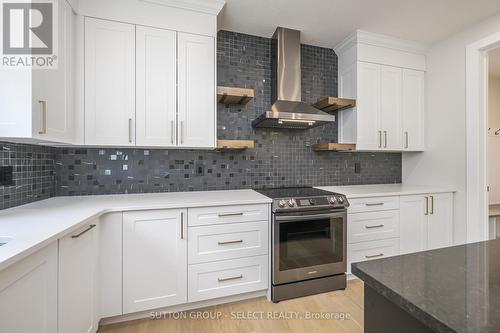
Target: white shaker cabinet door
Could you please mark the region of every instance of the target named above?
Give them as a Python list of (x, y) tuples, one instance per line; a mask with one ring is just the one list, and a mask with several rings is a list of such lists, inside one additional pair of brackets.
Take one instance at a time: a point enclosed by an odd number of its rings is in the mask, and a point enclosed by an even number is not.
[(135, 25), (90, 18), (85, 18), (85, 145), (107, 145), (130, 146), (135, 145)]
[(89, 333), (96, 332), (98, 328), (97, 314), (98, 310), (98, 299), (97, 295), (98, 289), (98, 250), (97, 220), (86, 225), (67, 236), (59, 240), (59, 333)]
[(215, 98), (216, 94), (215, 79), (215, 39), (211, 37), (182, 33), (178, 33), (178, 146), (183, 147), (210, 148), (215, 148), (216, 144), (216, 109)]
[(425, 133), (424, 131), (425, 91), (425, 73), (422, 71), (403, 69), (403, 78), (402, 101), (403, 145), (403, 149), (407, 151), (423, 151), (425, 147), (424, 137)]
[(0, 272), (0, 332), (25, 333), (53, 333), (57, 331), (57, 242), (48, 246)]
[(441, 193), (437, 194), (430, 194), (429, 196), (430, 204), (428, 222), (428, 244), (427, 249), (431, 250), (434, 249), (450, 246), (453, 244), (453, 193)]
[(401, 196), (400, 199), (400, 253), (403, 254), (412, 253), (427, 250), (427, 234), (428, 230), (427, 226), (428, 214), (428, 196), (424, 195), (412, 195), (408, 196)]
[(380, 75), (381, 88), (380, 89), (380, 129), (382, 132), (383, 143), (381, 147), (387, 150), (402, 150), (401, 121), (401, 105), (402, 69), (389, 66), (380, 66), (381, 70)]
[(378, 150), (382, 149), (382, 134), (380, 130), (380, 93), (381, 89), (380, 78), (380, 65), (368, 63), (358, 62), (358, 78), (357, 109), (356, 107), (357, 117), (357, 150)]
[(186, 210), (174, 209), (172, 210), (162, 210), (138, 212), (127, 212), (123, 214), (123, 314), (181, 304), (187, 302), (187, 235)]
[(138, 26), (136, 32), (137, 48), (137, 67), (136, 71), (137, 79), (137, 88), (136, 131), (137, 137), (136, 142), (138, 146), (161, 146), (165, 147), (176, 146), (177, 139), (176, 132), (176, 110), (177, 106), (176, 85), (176, 39), (178, 34), (174, 31)]

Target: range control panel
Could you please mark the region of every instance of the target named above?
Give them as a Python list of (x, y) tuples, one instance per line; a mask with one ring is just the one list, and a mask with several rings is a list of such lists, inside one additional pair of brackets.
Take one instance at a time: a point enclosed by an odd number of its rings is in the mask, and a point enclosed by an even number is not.
[(345, 196), (336, 194), (336, 195), (327, 196), (296, 198), (287, 198), (277, 199), (273, 200), (273, 210), (278, 210), (282, 211), (289, 210), (312, 209), (319, 209), (323, 208), (332, 209), (340, 209), (347, 208), (349, 204)]

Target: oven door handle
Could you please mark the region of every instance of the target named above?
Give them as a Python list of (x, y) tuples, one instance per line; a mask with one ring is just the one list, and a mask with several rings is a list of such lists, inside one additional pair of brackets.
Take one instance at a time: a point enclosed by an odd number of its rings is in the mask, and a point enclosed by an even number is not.
[(297, 215), (289, 216), (273, 216), (275, 217), (275, 221), (280, 222), (286, 222), (310, 220), (316, 220), (320, 219), (329, 218), (343, 217), (347, 214), (344, 212), (340, 212), (338, 213), (333, 213), (317, 214), (305, 215), (295, 216)]

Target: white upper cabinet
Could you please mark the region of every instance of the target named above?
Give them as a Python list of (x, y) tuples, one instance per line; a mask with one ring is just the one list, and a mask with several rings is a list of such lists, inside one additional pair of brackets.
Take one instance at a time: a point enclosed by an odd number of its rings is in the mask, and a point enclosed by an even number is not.
[(75, 123), (75, 100), (76, 36), (77, 16), (66, 0), (60, 0), (57, 7), (58, 11), (57, 52), (57, 68), (45, 69), (11, 69), (3, 71), (0, 80), (0, 85), (3, 94), (0, 103), (0, 138), (19, 138), (62, 143), (74, 143)]
[(183, 33), (178, 33), (178, 110), (179, 122), (178, 126), (179, 140), (178, 144), (182, 147), (215, 148), (216, 142), (216, 115), (214, 111), (216, 107), (215, 102), (216, 91), (215, 82), (215, 39), (211, 37), (194, 35)]
[(358, 115), (357, 120), (358, 124), (357, 131), (357, 149), (370, 150), (375, 150), (381, 148), (382, 142), (380, 127), (380, 91), (381, 87), (380, 78), (380, 66), (375, 64), (365, 63), (360, 63), (358, 67), (358, 86), (357, 113)]
[(383, 143), (382, 148), (390, 150), (399, 150), (402, 148), (401, 127), (402, 74), (402, 70), (400, 68), (381, 65), (380, 68), (380, 80), (381, 84), (380, 97), (380, 129), (383, 135)]
[(424, 96), (425, 48), (415, 43), (407, 42), (384, 36), (358, 31), (334, 49), (339, 57), (339, 96), (346, 98), (357, 98), (356, 108), (339, 112), (339, 143), (356, 143), (357, 150), (374, 151), (424, 151)]
[(411, 151), (423, 151), (425, 147), (424, 136), (424, 128), (425, 94), (425, 74), (421, 71), (407, 69), (403, 69), (402, 111), (403, 135), (403, 149)]
[(136, 71), (137, 75), (136, 96), (137, 100), (136, 113), (136, 142), (138, 146), (176, 146), (177, 142), (176, 120), (177, 106), (176, 75), (177, 68), (176, 64), (177, 52), (176, 47), (177, 39), (176, 32), (174, 31), (137, 26), (136, 31)]
[(90, 18), (85, 18), (85, 145), (108, 145), (131, 146), (135, 145), (135, 25)]

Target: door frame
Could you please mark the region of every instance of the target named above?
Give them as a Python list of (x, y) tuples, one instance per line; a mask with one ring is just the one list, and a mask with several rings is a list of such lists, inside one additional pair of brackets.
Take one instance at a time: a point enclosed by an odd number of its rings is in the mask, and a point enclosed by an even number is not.
[(467, 238), (467, 243), (475, 242), (489, 239), (487, 176), (487, 154), (488, 102), (488, 51), (500, 47), (500, 31), (467, 46), (466, 51), (466, 125), (467, 157), (467, 218), (466, 222)]

